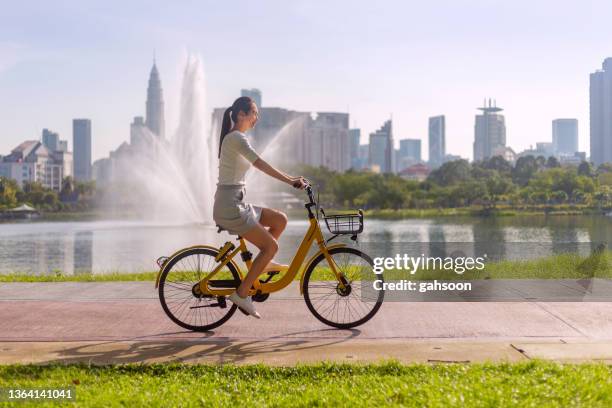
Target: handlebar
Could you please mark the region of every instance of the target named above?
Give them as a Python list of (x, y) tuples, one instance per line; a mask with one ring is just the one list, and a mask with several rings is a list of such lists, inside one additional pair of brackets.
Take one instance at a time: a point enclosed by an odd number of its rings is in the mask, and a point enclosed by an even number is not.
[(307, 193), (309, 199), (309, 203), (311, 204), (315, 204), (314, 196), (312, 191), (312, 187), (309, 183), (305, 189)]

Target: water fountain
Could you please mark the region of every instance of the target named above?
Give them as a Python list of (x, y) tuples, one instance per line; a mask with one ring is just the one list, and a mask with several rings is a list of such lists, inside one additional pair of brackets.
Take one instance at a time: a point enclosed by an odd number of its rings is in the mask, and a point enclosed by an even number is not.
[[(149, 221), (177, 223), (197, 223), (212, 224), (212, 207), (218, 172), (218, 153), (219, 124), (204, 119), (210, 116), (206, 114), (204, 71), (200, 56), (188, 55), (183, 72), (180, 100), (179, 123), (170, 141), (162, 140), (145, 127), (140, 130), (141, 144), (124, 149), (128, 152), (115, 160), (114, 185), (124, 184), (111, 198), (114, 203), (126, 203), (138, 212), (140, 217)], [(273, 164), (286, 168), (287, 160), (283, 163), (280, 159), (289, 157), (285, 148), (292, 134), (298, 134), (307, 117), (300, 115), (286, 124), (270, 138), (267, 144), (259, 147), (260, 155)], [(249, 199), (266, 200), (271, 192), (279, 192), (279, 182), (256, 170), (250, 170), (246, 185), (258, 187), (249, 189)], [(257, 195), (255, 191), (267, 193)]]

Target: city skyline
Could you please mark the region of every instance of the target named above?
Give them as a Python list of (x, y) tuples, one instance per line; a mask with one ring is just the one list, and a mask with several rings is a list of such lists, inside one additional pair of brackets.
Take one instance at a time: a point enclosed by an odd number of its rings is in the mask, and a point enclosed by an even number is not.
[[(201, 54), (206, 62), (207, 118), (213, 107), (229, 105), (241, 89), (259, 88), (265, 95), (265, 105), (300, 111), (349, 112), (352, 126), (362, 129), (362, 141), (393, 113), (395, 139), (420, 138), (427, 153), (427, 118), (442, 113), (447, 119), (447, 152), (471, 158), (474, 109), (484, 97), (494, 97), (504, 107), (508, 130), (507, 145), (518, 151), (542, 141), (551, 141), (550, 122), (557, 118), (578, 118), (581, 151), (589, 151), (588, 75), (612, 54), (611, 31), (604, 17), (612, 6), (601, 1), (590, 5), (560, 5), (552, 2), (500, 4), (484, 4), (468, 1), (426, 5), (354, 5), (349, 9), (337, 2), (320, 3), (290, 4), (266, 2), (256, 5), (238, 1), (234, 7), (190, 4), (162, 10), (153, 3), (123, 5), (120, 12), (66, 1), (51, 5), (10, 5), (0, 18), (0, 51), (4, 57), (0, 63), (0, 109), (3, 113), (0, 150), (4, 155), (20, 141), (37, 138), (43, 128), (54, 129), (63, 139), (69, 136), (73, 118), (88, 117), (95, 125), (92, 160), (104, 157), (123, 141), (129, 140), (129, 124), (135, 116), (146, 116), (141, 102), (154, 50), (165, 90), (166, 138), (172, 138), (176, 129), (183, 55), (187, 49)], [(251, 19), (238, 25), (225, 25), (238, 9)], [(230, 47), (247, 36), (256, 46), (236, 52)], [(564, 22), (569, 18), (589, 29), (570, 34)], [(348, 9), (349, 22), (339, 30), (336, 21), (344, 21)], [(439, 23), (434, 29), (426, 24), (434, 15)], [(482, 19), (495, 11), (497, 18)], [(382, 18), (371, 18), (374, 10)]]

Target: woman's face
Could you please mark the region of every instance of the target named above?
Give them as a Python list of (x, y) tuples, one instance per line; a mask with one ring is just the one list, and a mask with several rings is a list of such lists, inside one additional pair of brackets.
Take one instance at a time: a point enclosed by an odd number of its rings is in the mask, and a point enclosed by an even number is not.
[(252, 102), (251, 107), (251, 109), (248, 115), (246, 115), (246, 120), (249, 125), (250, 128), (254, 128), (258, 120), (259, 116), (258, 108), (256, 104)]

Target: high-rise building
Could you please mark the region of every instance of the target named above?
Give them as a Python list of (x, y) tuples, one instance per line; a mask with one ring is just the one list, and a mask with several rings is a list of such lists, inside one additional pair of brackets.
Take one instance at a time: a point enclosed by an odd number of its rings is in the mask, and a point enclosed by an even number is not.
[(343, 172), (349, 169), (351, 165), (351, 147), (348, 128), (349, 118), (349, 113), (322, 112), (318, 112), (315, 118), (309, 116), (306, 123), (304, 137), (301, 138), (301, 147), (295, 150), (297, 159), (303, 163), (317, 167), (322, 166), (334, 171)]
[(407, 157), (412, 159), (416, 162), (421, 161), (421, 139), (401, 139), (400, 142), (400, 153), (401, 157)]
[(349, 129), (350, 157), (351, 163), (350, 167), (353, 169), (360, 169), (359, 152), (360, 140), (361, 134), (360, 129)]
[(145, 122), (143, 116), (135, 116), (133, 121), (130, 125), (130, 144), (136, 151), (141, 152), (145, 149), (147, 144), (147, 140), (146, 135), (147, 135)]
[(394, 171), (394, 147), (392, 129), (392, 120), (387, 120), (380, 129), (370, 134), (369, 165), (372, 170), (382, 173), (390, 173)]
[(552, 121), (552, 134), (553, 154), (556, 156), (573, 156), (578, 150), (578, 123), (577, 119), (556, 119)]
[(164, 107), (163, 92), (159, 75), (155, 62), (154, 63), (149, 78), (147, 91), (146, 110), (146, 119), (145, 124), (151, 131), (161, 139), (165, 139), (165, 130)]
[(429, 120), (429, 163), (431, 168), (436, 168), (443, 164), (446, 153), (445, 144), (445, 115), (438, 115), (440, 116), (430, 117)]
[(590, 160), (596, 165), (608, 162), (612, 162), (612, 58), (606, 58), (603, 62), (602, 69), (590, 74), (590, 149), (591, 155)]
[(91, 180), (91, 168), (92, 164), (91, 155), (91, 120), (87, 119), (73, 119), (73, 143), (74, 165), (74, 176), (77, 181), (87, 181)]
[(59, 140), (59, 144), (58, 151), (64, 152), (68, 152), (68, 141), (66, 140)]
[(421, 139), (402, 139), (399, 141), (400, 147), (397, 152), (396, 163), (396, 171), (398, 172), (416, 163), (421, 162)]
[[(300, 163), (312, 166), (323, 166), (335, 171), (343, 172), (349, 169), (351, 164), (350, 142), (348, 124), (349, 115), (345, 113), (325, 112), (312, 113), (295, 111), (274, 107), (266, 107), (260, 109), (259, 119), (256, 126), (249, 131), (253, 146), (261, 155), (265, 151), (274, 162), (285, 164), (293, 164)], [(226, 108), (214, 108), (212, 117), (213, 127), (218, 130)]]
[(366, 169), (368, 168), (369, 158), (369, 144), (360, 144), (358, 152), (358, 165), (355, 169), (361, 170)]
[(251, 88), (253, 89), (241, 89), (241, 96), (247, 96), (253, 99), (258, 107), (259, 108), (263, 107), (262, 106), (262, 94), (260, 90), (255, 88)]
[(52, 151), (38, 141), (25, 141), (15, 148), (9, 155), (5, 156), (0, 159), (0, 176), (10, 178), (15, 180), (22, 189), (27, 182), (39, 182), (45, 187), (52, 189), (58, 192), (61, 190), (62, 180), (68, 176), (72, 176), (72, 155), (70, 152)]
[(547, 158), (551, 156), (555, 156), (555, 148), (553, 143), (547, 142), (537, 142), (536, 145), (536, 151), (540, 153), (540, 155), (541, 155)]
[(42, 132), (42, 143), (45, 147), (51, 151), (55, 151), (59, 149), (59, 134), (55, 132), (50, 131), (50, 130), (45, 128)]
[(492, 104), (490, 98), (487, 107), (486, 100), (483, 107), (479, 108), (483, 113), (475, 116), (475, 139), (473, 147), (474, 155), (474, 161), (480, 161), (491, 158), (496, 155), (504, 155), (506, 144), (506, 129), (504, 116), (497, 113), (504, 109), (495, 106), (495, 103)]

